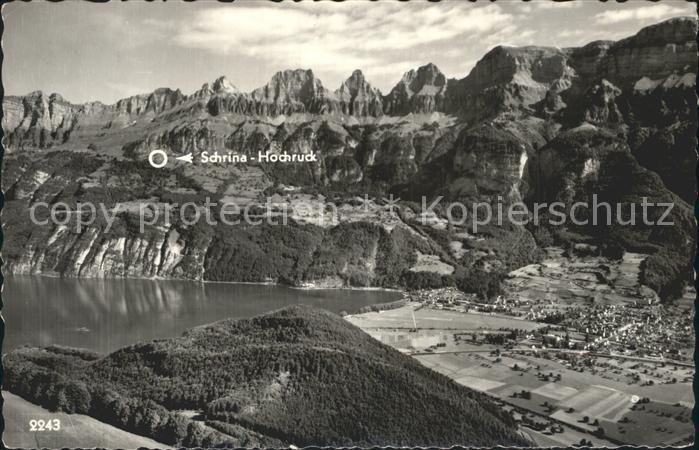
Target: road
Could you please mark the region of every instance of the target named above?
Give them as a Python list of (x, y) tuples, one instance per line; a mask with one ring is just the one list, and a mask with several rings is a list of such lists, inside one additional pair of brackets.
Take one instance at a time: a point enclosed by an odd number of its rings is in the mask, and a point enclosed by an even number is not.
[[(674, 360), (666, 359), (633, 356), (602, 353), (583, 350), (561, 349), (555, 349), (548, 348), (544, 349), (537, 349), (536, 351), (559, 353), (575, 354), (592, 356), (613, 359), (622, 359), (643, 362), (670, 364), (678, 366), (694, 368), (694, 364)], [(494, 349), (488, 349), (484, 350), (466, 350), (444, 351), (420, 352), (408, 353), (412, 356), (443, 354), (478, 353), (491, 353)], [(502, 350), (503, 353), (527, 353), (535, 351), (531, 348), (517, 348)]]

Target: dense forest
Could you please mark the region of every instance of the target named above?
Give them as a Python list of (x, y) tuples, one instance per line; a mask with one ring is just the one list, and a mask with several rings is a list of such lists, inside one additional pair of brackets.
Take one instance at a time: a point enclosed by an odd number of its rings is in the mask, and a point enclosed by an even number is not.
[(129, 431), (154, 438), (167, 445), (202, 446), (271, 446), (298, 445), (359, 446), (377, 445), (466, 446), (527, 445), (528, 441), (518, 434), (513, 419), (484, 396), (426, 368), (409, 357), (373, 339), (338, 316), (315, 308), (295, 306), (247, 320), (226, 320), (189, 330), (181, 337), (133, 345), (103, 357), (81, 350), (57, 347), (17, 349), (4, 357), (8, 390), (49, 409), (86, 414)]

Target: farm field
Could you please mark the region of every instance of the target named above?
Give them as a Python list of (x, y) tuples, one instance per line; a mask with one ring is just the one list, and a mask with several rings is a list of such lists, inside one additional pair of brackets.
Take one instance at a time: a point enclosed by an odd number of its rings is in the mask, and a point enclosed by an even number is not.
[[(422, 364), (451, 378), (456, 382), (491, 395), (523, 411), (550, 418), (553, 423), (565, 425), (583, 434), (609, 437), (616, 442), (634, 444), (647, 443), (658, 444), (665, 443), (671, 434), (679, 439), (693, 432), (690, 418), (691, 410), (685, 400), (691, 397), (691, 384), (681, 383), (667, 385), (645, 386), (630, 384), (594, 373), (589, 370), (582, 373), (570, 369), (560, 362), (532, 356), (510, 355), (506, 351), (497, 356), (487, 352), (469, 353), (426, 353), (415, 356)], [(637, 436), (636, 428), (658, 428), (660, 436), (653, 440)], [(539, 433), (541, 441), (561, 439), (560, 434), (544, 435)], [(633, 403), (644, 397), (650, 398), (650, 404)]]
[(493, 315), (478, 313), (464, 313), (456, 311), (428, 308), (416, 308), (416, 303), (411, 303), (405, 306), (395, 309), (361, 314), (346, 317), (350, 322), (359, 327), (366, 330), (377, 328), (400, 328), (412, 329), (416, 327), (421, 330), (457, 330), (461, 331), (480, 330), (497, 330), (505, 328), (528, 330), (528, 331), (543, 328), (543, 324), (511, 317)]
[[(384, 343), (413, 356), (424, 365), (451, 378), (456, 382), (494, 397), (517, 412), (521, 425), (540, 446), (567, 445), (590, 439), (595, 445), (610, 446), (622, 444), (664, 444), (674, 435), (680, 443), (693, 433), (690, 417), (692, 404), (691, 367), (649, 359), (625, 359), (621, 356), (597, 356), (578, 351), (566, 351), (558, 349), (532, 349), (528, 335), (548, 325), (531, 321), (494, 315), (457, 311), (444, 308), (420, 307), (414, 302), (397, 309), (347, 316), (349, 321)], [(517, 329), (517, 342), (512, 346), (498, 345), (487, 338), (512, 332)], [(655, 432), (656, 438), (647, 437)]]
[(593, 447), (616, 447), (616, 444), (608, 440), (601, 438), (582, 432), (565, 427), (563, 433), (545, 434), (541, 432), (527, 428), (524, 432), (540, 447), (561, 447), (565, 448), (570, 447), (571, 443), (578, 443), (582, 440), (591, 441)]
[(632, 410), (627, 412), (623, 417), (622, 421), (613, 421), (603, 420), (600, 424), (604, 431), (605, 435), (618, 441), (627, 442), (631, 444), (652, 446), (657, 445), (680, 444), (691, 443), (692, 431), (686, 425), (691, 422), (691, 410), (685, 407), (655, 402), (650, 402), (642, 405), (638, 405)]
[[(511, 272), (506, 285), (518, 298), (536, 303), (550, 304), (552, 308), (564, 311), (569, 307), (574, 307), (587, 302), (592, 302), (602, 305), (618, 305), (631, 304), (639, 299), (636, 290), (641, 263), (647, 255), (625, 252), (622, 262), (618, 263), (596, 257), (580, 257), (573, 260), (566, 258), (560, 248), (551, 247), (546, 249), (547, 257), (540, 263), (526, 266)], [(600, 283), (597, 273), (604, 273), (606, 268), (610, 271), (605, 276), (614, 284), (614, 289), (610, 284)], [(646, 288), (643, 294), (652, 295)]]

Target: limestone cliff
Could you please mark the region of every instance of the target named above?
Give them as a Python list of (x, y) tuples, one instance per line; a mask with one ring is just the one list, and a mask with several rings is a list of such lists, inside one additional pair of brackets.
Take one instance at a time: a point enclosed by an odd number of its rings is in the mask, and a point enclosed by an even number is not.
[(377, 117), (383, 115), (383, 111), (382, 96), (379, 90), (374, 88), (369, 84), (360, 70), (356, 70), (352, 74), (340, 87), (335, 93), (341, 108), (341, 113), (360, 117), (367, 116)]
[[(440, 221), (428, 226), (415, 222), (415, 204), (402, 206), (401, 214), (360, 213), (355, 199), (370, 191), (378, 203), (391, 194), (419, 203), (423, 195), (467, 202), (578, 201), (594, 189), (612, 198), (611, 180), (617, 176), (629, 183), (619, 195), (627, 202), (649, 197), (678, 201), (677, 226), (650, 235), (647, 229), (597, 231), (574, 228), (550, 231), (554, 239), (565, 240), (569, 230), (603, 244), (614, 241), (634, 250), (644, 238), (651, 244), (641, 252), (661, 255), (644, 277), (661, 292), (687, 275), (686, 217), (695, 194), (693, 171), (681, 169), (695, 160), (696, 98), (696, 20), (682, 17), (654, 25), (618, 42), (598, 41), (576, 48), (498, 46), (487, 53), (464, 79), (450, 80), (432, 63), (407, 72), (387, 96), (375, 89), (358, 69), (334, 91), (328, 90), (310, 69), (287, 70), (276, 73), (267, 84), (250, 92), (242, 92), (223, 76), (189, 95), (166, 88), (120, 100), (115, 104), (72, 104), (57, 94), (33, 93), (3, 100), (3, 125), (8, 153), (2, 179), (6, 196), (5, 229), (10, 243), (5, 252), (8, 271), (27, 273), (49, 273), (67, 276), (134, 276), (259, 281), (268, 278), (296, 283), (310, 279), (393, 286), (409, 283), (400, 273), (417, 253), (437, 257), (463, 275), (463, 270), (495, 271), (525, 262), (536, 254), (532, 230), (506, 223), (470, 240), (472, 229), (443, 227)], [(96, 223), (77, 233), (57, 227), (34, 227), (26, 221), (26, 210), (37, 201), (76, 203), (80, 200), (132, 205), (151, 200), (162, 206), (212, 197), (216, 202), (232, 199), (263, 208), (266, 196), (280, 195), (279, 204), (292, 205), (296, 195), (327, 195), (352, 211), (334, 234), (318, 223), (320, 214), (296, 217), (295, 227), (262, 231), (158, 224), (144, 234), (133, 230), (135, 211), (118, 213), (112, 227)], [(142, 163), (153, 148), (178, 154), (220, 151), (254, 156), (258, 152), (318, 154), (318, 162), (293, 166), (255, 163), (240, 167), (204, 167), (197, 163), (156, 171)], [(357, 231), (346, 223), (373, 224), (387, 232), (397, 225), (416, 240), (398, 244), (406, 236), (380, 235), (374, 228)], [(355, 232), (367, 245), (344, 247)], [(373, 263), (367, 278), (358, 269), (368, 257)], [(324, 247), (332, 250), (322, 264), (316, 262)], [(300, 260), (289, 257), (299, 251), (291, 242), (302, 242)], [(450, 247), (465, 249), (455, 257)]]
[(431, 113), (444, 110), (444, 100), (447, 87), (447, 80), (445, 76), (435, 65), (430, 63), (415, 70), (411, 70), (405, 73), (400, 81), (384, 99), (384, 109), (388, 115), (404, 115), (412, 113)]

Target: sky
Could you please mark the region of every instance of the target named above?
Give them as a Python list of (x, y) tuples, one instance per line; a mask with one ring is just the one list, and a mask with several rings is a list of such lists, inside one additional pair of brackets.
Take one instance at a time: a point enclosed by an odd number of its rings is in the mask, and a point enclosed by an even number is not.
[(371, 84), (388, 93), (405, 71), (433, 62), (449, 77), (463, 78), (486, 52), (497, 45), (580, 46), (598, 39), (615, 40), (635, 34), (642, 27), (676, 16), (696, 16), (696, 4), (674, 0), (657, 3), (644, 0), (632, 0), (624, 4), (586, 0), (576, 0), (563, 4), (547, 0), (480, 2), (444, 1), (440, 3), (350, 0), (340, 3), (327, 1), (278, 3), (260, 0), (239, 0), (231, 4), (201, 1), (191, 3), (173, 2), (112, 2), (105, 4), (71, 1), (58, 3), (40, 2), (14, 2), (2, 6), (5, 29), (2, 42), (5, 58), (1, 74), (7, 95), (21, 95), (37, 90), (55, 92), (74, 103), (99, 100), (107, 104), (131, 95), (150, 92), (159, 87), (179, 88), (187, 95), (224, 74), (241, 91), (250, 91), (267, 83), (273, 74), (284, 69), (311, 68), (326, 88), (334, 90), (356, 69), (361, 69)]

